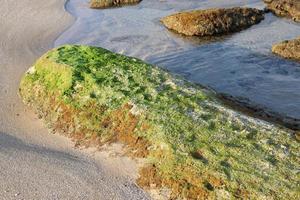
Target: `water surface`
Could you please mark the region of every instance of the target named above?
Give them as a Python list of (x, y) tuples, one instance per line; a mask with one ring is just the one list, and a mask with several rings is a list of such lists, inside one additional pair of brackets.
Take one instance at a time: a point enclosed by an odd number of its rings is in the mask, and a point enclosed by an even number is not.
[(300, 63), (279, 58), (271, 53), (272, 44), (285, 40), (295, 38), (300, 35), (300, 25), (289, 20), (276, 17), (271, 14), (266, 14), (265, 19), (261, 23), (241, 32), (222, 37), (212, 38), (185, 37), (165, 29), (159, 21), (163, 17), (181, 10), (200, 9), (216, 7), (225, 7), (242, 6), (253, 7), (263, 9), (265, 4), (260, 0), (175, 0), (145, 0), (137, 5), (118, 8), (99, 10), (88, 9), (88, 0), (70, 0), (66, 6), (68, 11), (77, 18), (75, 23), (57, 39), (55, 45), (70, 44), (83, 44), (103, 47), (119, 53), (140, 58), (181, 75), (189, 80), (211, 88), (218, 92), (228, 94), (277, 113), (300, 120)]

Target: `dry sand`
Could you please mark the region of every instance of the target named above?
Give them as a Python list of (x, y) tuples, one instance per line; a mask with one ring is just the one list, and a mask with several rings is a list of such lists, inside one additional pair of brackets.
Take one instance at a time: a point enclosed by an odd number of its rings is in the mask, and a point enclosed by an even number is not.
[(67, 138), (57, 135), (49, 134), (47, 130), (37, 116), (24, 106), (17, 94), (20, 79), (22, 75), (39, 56), (52, 47), (54, 40), (73, 20), (64, 9), (65, 0), (24, 0), (20, 1), (10, 0), (2, 0), (0, 8), (0, 199), (128, 199), (148, 199), (148, 195), (135, 185), (134, 180), (137, 171), (135, 162), (125, 157), (110, 157), (107, 152), (95, 153), (74, 149), (74, 144)]

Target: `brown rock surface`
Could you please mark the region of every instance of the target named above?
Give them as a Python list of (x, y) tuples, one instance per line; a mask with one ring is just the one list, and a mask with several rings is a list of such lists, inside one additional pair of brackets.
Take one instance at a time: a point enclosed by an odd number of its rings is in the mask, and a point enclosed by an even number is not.
[(239, 31), (247, 28), (253, 25), (258, 23), (264, 19), (264, 12), (260, 10), (253, 8), (244, 8), (234, 7), (236, 8), (222, 9), (218, 9), (198, 10), (187, 12), (182, 12), (178, 13), (162, 18), (161, 22), (168, 28), (182, 34), (192, 36), (192, 35), (201, 36), (207, 36), (223, 34)]
[(297, 38), (297, 39), (286, 41), (284, 41), (278, 44), (273, 45), (272, 50), (272, 52), (281, 56), (285, 58), (292, 59), (299, 61), (300, 61), (300, 37)]
[(136, 4), (140, 2), (142, 0), (90, 0), (90, 7), (93, 8), (105, 8), (117, 6), (127, 5), (132, 4)]
[(287, 17), (291, 18), (295, 21), (300, 22), (300, 0), (264, 0), (264, 1), (266, 4), (268, 9), (272, 11), (275, 14), (279, 16)]

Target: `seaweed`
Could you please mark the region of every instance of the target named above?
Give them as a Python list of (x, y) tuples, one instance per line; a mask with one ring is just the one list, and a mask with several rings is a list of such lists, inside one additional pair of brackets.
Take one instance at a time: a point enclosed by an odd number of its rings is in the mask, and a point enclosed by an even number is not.
[(147, 188), (152, 187), (168, 187), (171, 191), (171, 198), (204, 199), (208, 198), (295, 199), (299, 198), (299, 149), (299, 142), (295, 139), (292, 131), (263, 121), (246, 116), (225, 106), (216, 96), (214, 92), (175, 76), (155, 66), (147, 64), (138, 59), (120, 55), (98, 47), (94, 47), (74, 45), (67, 45), (51, 50), (40, 58), (22, 79), (20, 87), (20, 93), (25, 103), (34, 108), (45, 121), (49, 128), (58, 131), (75, 139), (78, 145), (100, 145), (110, 142), (120, 141), (128, 145), (128, 153), (133, 156), (146, 158), (149, 164), (140, 170), (139, 184)]

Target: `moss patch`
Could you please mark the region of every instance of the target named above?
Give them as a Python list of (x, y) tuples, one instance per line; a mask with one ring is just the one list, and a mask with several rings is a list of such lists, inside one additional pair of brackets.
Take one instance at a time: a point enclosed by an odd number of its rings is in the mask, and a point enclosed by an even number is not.
[(99, 145), (117, 140), (128, 144), (130, 152), (135, 156), (146, 157), (149, 163), (148, 170), (141, 169), (141, 177), (138, 182), (144, 186), (152, 187), (168, 186), (172, 191), (172, 197), (185, 197), (189, 199), (222, 198), (279, 199), (297, 199), (299, 195), (299, 144), (291, 131), (245, 116), (227, 108), (217, 99), (214, 93), (203, 88), (185, 81), (143, 61), (110, 52), (105, 49), (85, 46), (68, 45), (51, 50), (39, 59), (23, 78), (20, 87), (20, 93), (25, 103), (33, 107), (43, 118), (49, 127), (76, 139), (78, 144), (94, 144)]

